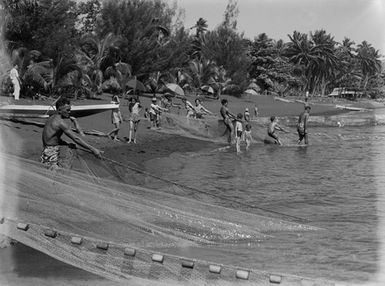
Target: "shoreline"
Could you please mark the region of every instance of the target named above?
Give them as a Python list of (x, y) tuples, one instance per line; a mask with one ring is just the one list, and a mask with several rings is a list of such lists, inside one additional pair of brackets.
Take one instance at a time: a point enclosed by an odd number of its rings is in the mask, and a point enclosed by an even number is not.
[[(122, 283), (110, 281), (102, 277), (90, 273), (54, 259), (33, 249), (19, 243), (4, 249), (0, 249), (0, 282), (5, 282), (5, 285), (50, 285), (54, 284), (59, 285), (122, 285)], [(86, 140), (92, 145), (105, 151), (105, 157), (121, 163), (131, 164), (143, 169), (148, 161), (155, 159), (167, 157), (174, 153), (198, 152), (211, 147), (215, 147), (223, 144), (208, 140), (200, 139), (169, 133), (165, 130), (160, 132), (148, 129), (149, 122), (144, 120), (140, 122), (138, 134), (138, 144), (129, 144), (121, 142), (114, 142), (104, 137), (86, 136)], [(2, 143), (0, 150), (29, 159), (37, 161), (40, 156), (41, 148), (41, 136), (42, 128), (3, 120), (0, 122)], [(112, 129), (109, 111), (92, 116), (79, 119), (80, 124), (84, 130), (96, 129), (106, 132)], [(349, 112), (330, 109), (322, 111), (323, 117), (338, 118), (349, 116)], [(291, 105), (290, 115), (285, 115), (294, 122), (297, 118), (297, 112), (303, 109), (302, 105)], [(119, 137), (123, 139), (128, 136), (127, 122), (123, 122)], [(256, 123), (264, 126), (268, 116), (258, 118)], [(122, 117), (128, 117), (127, 106), (121, 105)], [(245, 100), (239, 100), (238, 110), (244, 106)], [(214, 111), (214, 106), (219, 106), (219, 101), (211, 102), (211, 107)], [(125, 280), (125, 285), (139, 285), (134, 282)], [(274, 106), (276, 110), (284, 108), (281, 103)], [(226, 137), (220, 137), (221, 142), (226, 146)], [(272, 110), (266, 109), (263, 115), (267, 115)], [(147, 285), (156, 285), (149, 281)], [(236, 99), (230, 103), (234, 104)]]

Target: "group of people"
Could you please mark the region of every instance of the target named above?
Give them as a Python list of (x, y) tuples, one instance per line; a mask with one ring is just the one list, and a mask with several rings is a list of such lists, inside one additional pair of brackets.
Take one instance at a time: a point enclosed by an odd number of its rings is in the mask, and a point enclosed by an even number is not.
[[(232, 144), (232, 137), (235, 137), (235, 144), (237, 153), (240, 153), (240, 145), (243, 140), (246, 144), (246, 150), (248, 150), (253, 139), (251, 133), (250, 114), (248, 108), (246, 108), (244, 114), (240, 113), (236, 115), (230, 112), (228, 106), (228, 99), (222, 99), (221, 103), (222, 105), (220, 111), (221, 116), (226, 127), (226, 131), (228, 138), (228, 143)], [(307, 130), (309, 117), (311, 108), (308, 104), (306, 104), (303, 112), (299, 116), (297, 124), (297, 132), (299, 137), (297, 143), (300, 144), (304, 140), (305, 144), (308, 145), (308, 134)], [(271, 115), (267, 130), (267, 139), (265, 139), (265, 143), (270, 143), (282, 145), (281, 141), (275, 131), (282, 131), (280, 132), (291, 133), (278, 124), (278, 118)], [(257, 106), (255, 106), (254, 115), (258, 116)]]
[[(235, 137), (235, 141), (236, 149), (237, 153), (240, 153), (240, 146), (242, 141), (246, 141), (246, 150), (248, 150), (251, 143), (253, 139), (251, 133), (250, 114), (248, 108), (246, 108), (244, 114), (238, 112), (237, 116), (230, 112), (228, 108), (228, 99), (222, 99), (221, 103), (222, 105), (220, 111), (223, 121), (226, 127), (226, 131), (228, 136), (228, 143), (231, 145), (233, 133)], [(245, 122), (242, 122), (244, 118)]]
[[(139, 114), (142, 108), (139, 99), (136, 97), (130, 97), (128, 101), (129, 117), (129, 136), (127, 142), (128, 143), (134, 142), (136, 145), (137, 141), (137, 131), (140, 120), (140, 116)], [(112, 110), (111, 117), (112, 124), (116, 127), (108, 133), (108, 137), (115, 141), (121, 141), (118, 139), (118, 135), (120, 128), (120, 124), (124, 121), (119, 107), (117, 109)], [(113, 95), (111, 103), (117, 104), (119, 106), (120, 102), (118, 95)]]
[[(42, 163), (50, 167), (61, 167), (59, 158), (63, 148), (73, 148), (73, 145), (67, 143), (60, 138), (63, 134), (67, 135), (72, 141), (93, 153), (96, 157), (101, 158), (104, 152), (89, 144), (80, 137), (83, 133), (75, 118), (70, 116), (71, 107), (70, 100), (64, 97), (56, 101), (56, 113), (49, 118), (46, 123), (42, 134), (43, 150), (41, 157)], [(248, 150), (253, 140), (251, 132), (252, 126), (250, 120), (250, 114), (247, 107), (243, 113), (234, 114), (229, 111), (227, 99), (222, 99), (221, 103), (220, 114), (226, 127), (228, 134), (228, 142), (232, 144), (232, 136), (235, 136), (236, 153), (239, 153), (242, 140), (246, 143), (246, 150)], [(138, 98), (133, 96), (129, 98), (129, 132), (128, 143), (132, 142), (136, 143), (136, 136), (142, 107)], [(205, 114), (213, 114), (212, 112), (203, 107), (200, 99), (195, 99), (195, 107), (183, 97), (182, 101), (186, 109), (186, 118), (201, 118)], [(304, 110), (299, 116), (297, 127), (297, 132), (299, 137), (297, 143), (299, 144), (304, 140), (308, 145), (308, 134), (307, 130), (310, 106), (306, 104)], [(150, 108), (146, 110), (151, 123), (151, 128), (160, 128), (160, 116), (163, 111), (169, 110), (157, 104), (157, 99), (152, 97)], [(283, 144), (277, 135), (275, 131), (290, 132), (279, 126), (277, 117), (271, 116), (267, 131), (267, 136), (276, 144)], [(109, 137), (114, 140), (118, 140), (118, 133), (123, 119), (119, 108), (113, 110), (111, 118), (115, 128), (108, 133)], [(111, 101), (119, 106), (120, 101), (118, 96), (114, 95)], [(72, 131), (66, 119), (70, 119), (73, 123), (77, 132)], [(257, 108), (255, 108), (255, 116), (257, 116)]]
[[(153, 97), (149, 108), (145, 108), (144, 117), (149, 119), (150, 123), (150, 129), (157, 129), (161, 128), (161, 116), (162, 112), (169, 112), (172, 107), (177, 107), (179, 108), (184, 107), (186, 111), (186, 118), (192, 118), (201, 119), (206, 115), (214, 115), (214, 113), (205, 108), (199, 98), (195, 99), (195, 106), (185, 98), (181, 98), (182, 104), (175, 104), (172, 102), (172, 98), (166, 95), (160, 99)], [(129, 98), (128, 108), (129, 110), (129, 135), (127, 143), (136, 143), (136, 136), (138, 127), (140, 120), (139, 112), (143, 109), (138, 98), (138, 97), (133, 96)], [(111, 120), (115, 128), (108, 133), (108, 137), (115, 141), (120, 141), (118, 135), (123, 118), (119, 108), (112, 111)], [(118, 96), (114, 95), (111, 103), (119, 105), (120, 101)]]

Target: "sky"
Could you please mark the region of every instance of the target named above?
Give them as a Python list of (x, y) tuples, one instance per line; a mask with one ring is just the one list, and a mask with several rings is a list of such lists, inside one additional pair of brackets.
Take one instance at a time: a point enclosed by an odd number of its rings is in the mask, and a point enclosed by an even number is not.
[[(238, 31), (244, 32), (246, 37), (252, 39), (259, 34), (264, 32), (271, 38), (276, 40), (281, 39), (288, 41), (288, 34), (292, 34), (294, 30), (304, 33), (313, 32), (320, 29), (324, 29), (333, 36), (336, 41), (341, 42), (346, 36), (358, 44), (365, 40), (385, 56), (385, 0), (238, 0), (239, 13), (238, 18)], [(186, 27), (192, 27), (201, 16), (208, 22), (209, 29), (213, 29), (221, 23), (228, 0), (176, 0), (179, 8), (183, 8), (185, 12), (185, 18), (184, 23)]]

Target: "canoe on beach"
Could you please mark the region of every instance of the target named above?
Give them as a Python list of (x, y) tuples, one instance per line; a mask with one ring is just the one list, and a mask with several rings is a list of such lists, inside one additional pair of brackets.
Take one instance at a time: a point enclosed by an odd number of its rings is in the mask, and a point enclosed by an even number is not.
[[(0, 115), (13, 116), (38, 115), (37, 116), (51, 115), (56, 111), (56, 107), (49, 105), (4, 105), (0, 107)], [(83, 117), (119, 108), (119, 106), (115, 104), (99, 104), (95, 105), (87, 105), (71, 106), (71, 116), (78, 117)]]

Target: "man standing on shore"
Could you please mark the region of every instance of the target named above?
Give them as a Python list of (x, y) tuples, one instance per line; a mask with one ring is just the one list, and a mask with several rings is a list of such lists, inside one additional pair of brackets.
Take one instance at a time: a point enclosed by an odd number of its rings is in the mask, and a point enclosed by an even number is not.
[(10, 78), (12, 82), (14, 91), (13, 93), (14, 99), (18, 101), (19, 100), (20, 90), (20, 80), (18, 70), (18, 66), (16, 63), (11, 70), (10, 73)]
[(62, 97), (56, 103), (56, 114), (52, 115), (47, 121), (43, 130), (42, 139), (44, 148), (41, 157), (41, 162), (50, 169), (55, 169), (59, 167), (64, 168), (70, 168), (71, 164), (71, 155), (69, 151), (70, 145), (61, 139), (63, 133), (66, 135), (76, 143), (82, 147), (92, 152), (97, 158), (101, 158), (103, 151), (100, 150), (90, 145), (73, 132), (71, 130), (65, 119), (71, 119), (77, 127), (76, 119), (70, 116), (71, 105), (69, 99)]
[(308, 145), (308, 139), (307, 126), (308, 122), (309, 114), (311, 108), (309, 105), (305, 105), (305, 110), (299, 116), (298, 122), (297, 125), (297, 130), (299, 137), (297, 144), (299, 144), (301, 143), (304, 138), (305, 140), (305, 144)]

